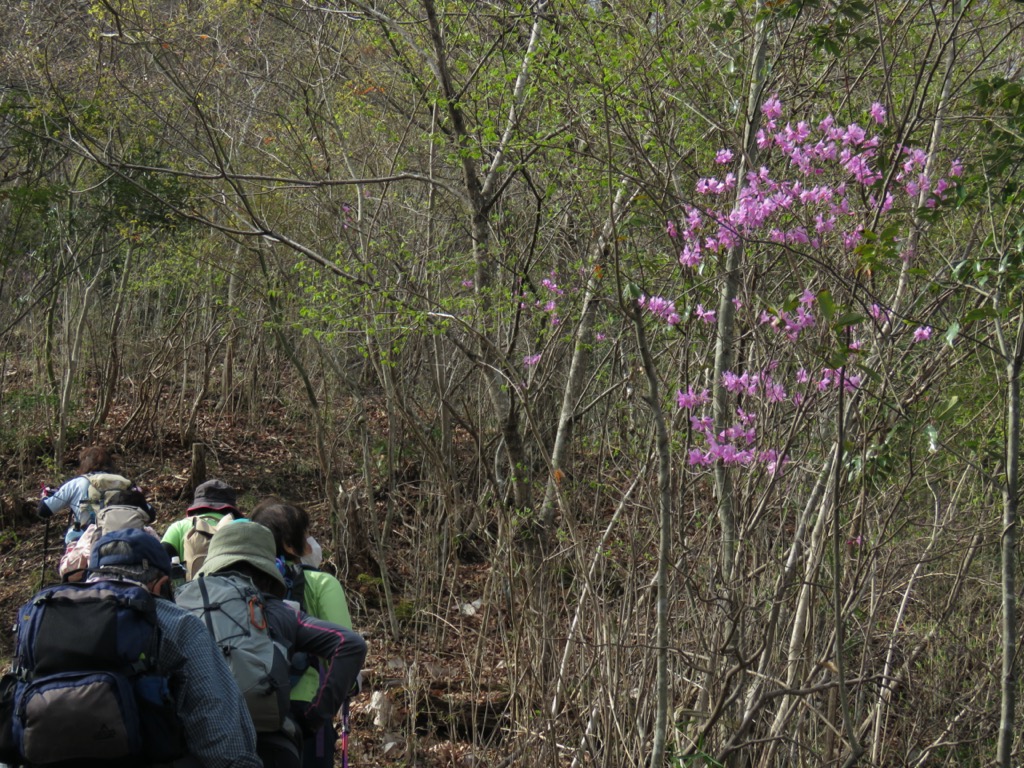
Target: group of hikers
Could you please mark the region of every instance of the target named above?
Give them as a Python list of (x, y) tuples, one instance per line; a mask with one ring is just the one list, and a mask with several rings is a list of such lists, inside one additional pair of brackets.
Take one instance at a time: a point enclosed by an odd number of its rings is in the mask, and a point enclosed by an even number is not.
[(348, 699), (358, 691), (367, 648), (363, 636), (353, 631), (345, 592), (336, 577), (318, 569), (321, 549), (310, 534), (310, 517), (302, 507), (270, 496), (244, 516), (233, 487), (218, 478), (198, 485), (185, 517), (172, 523), (160, 538), (152, 526), (156, 516), (143, 491), (119, 473), (107, 449), (95, 445), (80, 453), (79, 474), (39, 500), (38, 515), (46, 520), (67, 509), (72, 513), (60, 566), (61, 583), (42, 588), (18, 613), (13, 667), (0, 681), (0, 765), (21, 766), (228, 768), (322, 768), (333, 767), (337, 737), (333, 720), (341, 710), (346, 736)]

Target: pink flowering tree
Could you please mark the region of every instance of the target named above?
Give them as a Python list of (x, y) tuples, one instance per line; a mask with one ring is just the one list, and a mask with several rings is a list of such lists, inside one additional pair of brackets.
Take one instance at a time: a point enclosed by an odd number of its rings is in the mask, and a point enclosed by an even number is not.
[[(688, 453), (690, 466), (760, 466), (773, 475), (788, 461), (782, 445), (766, 445), (758, 439), (757, 410), (785, 408), (794, 413), (842, 386), (849, 395), (858, 391), (875, 372), (872, 361), (878, 358), (879, 346), (922, 344), (932, 339), (933, 327), (916, 319), (912, 308), (904, 317), (894, 317), (883, 290), (863, 279), (913, 260), (914, 254), (903, 247), (917, 197), (927, 187), (926, 205), (931, 208), (948, 200), (961, 169), (954, 160), (947, 175), (931, 181), (924, 172), (925, 152), (912, 146), (883, 147), (881, 136), (856, 123), (842, 125), (830, 115), (813, 126), (805, 121), (782, 123), (782, 105), (775, 96), (763, 104), (764, 125), (757, 133), (757, 144), (765, 164), (747, 172), (737, 193), (738, 178), (730, 171), (697, 181), (696, 197), (666, 229), (678, 248), (680, 268), (689, 273), (700, 273), (742, 242), (768, 259), (786, 259), (797, 268), (786, 276), (791, 282), (764, 285), (767, 289), (729, 298), (744, 333), (770, 353), (760, 369), (727, 370), (698, 393), (690, 386), (679, 394), (679, 406), (689, 411), (698, 444)], [(708, 411), (714, 389), (748, 404), (747, 410), (737, 405), (728, 424), (713, 422)], [(714, 321), (714, 312), (697, 301), (692, 311), (696, 321)], [(874, 103), (869, 112), (870, 123), (884, 124), (885, 109)], [(665, 306), (675, 306), (659, 296), (648, 310), (659, 316)], [(724, 148), (715, 155), (718, 163), (732, 163), (734, 152)], [(843, 329), (851, 329), (849, 344), (842, 344)]]
[[(922, 221), (954, 205), (963, 168), (959, 160), (920, 148), (888, 128), (886, 107), (872, 103), (857, 122), (828, 115), (813, 121), (785, 117), (785, 105), (774, 95), (761, 104), (761, 120), (748, 155), (738, 146), (715, 150), (709, 174), (696, 180), (693, 195), (666, 224), (684, 289), (679, 295), (650, 295), (637, 288), (634, 297), (639, 310), (668, 331), (688, 326), (719, 341), (715, 367), (706, 359), (703, 372), (686, 369), (674, 400), (685, 429), (681, 459), (690, 483), (715, 482), (722, 526), (723, 572), (727, 580), (749, 554), (743, 545), (764, 524), (770, 498), (809, 491), (805, 513), (797, 518), (796, 548), (812, 545), (804, 538), (833, 512), (833, 538), (855, 555), (869, 546), (872, 536), (859, 513), (841, 513), (844, 478), (867, 477), (873, 461), (864, 435), (892, 424), (892, 409), (912, 407), (936, 378), (935, 361), (949, 353), (950, 302), (930, 298), (940, 275), (927, 269)], [(756, 721), (762, 682), (745, 695), (744, 730)], [(782, 677), (795, 688), (799, 683), (799, 665), (789, 664)], [(798, 658), (801, 640), (795, 633), (788, 643), (791, 656)], [(833, 558), (835, 584), (843, 579), (840, 560)], [(765, 651), (758, 662), (766, 674), (772, 653)], [(798, 574), (794, 566), (784, 572), (783, 582), (792, 582)], [(826, 502), (821, 495), (830, 483), (836, 496)]]

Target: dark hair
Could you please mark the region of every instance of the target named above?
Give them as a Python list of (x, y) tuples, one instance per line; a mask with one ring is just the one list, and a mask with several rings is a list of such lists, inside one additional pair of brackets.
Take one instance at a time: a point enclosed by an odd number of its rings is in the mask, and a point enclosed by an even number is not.
[(138, 508), (146, 513), (149, 519), (149, 523), (154, 521), (156, 516), (156, 511), (147, 501), (143, 492), (137, 486), (126, 490), (117, 490), (110, 494), (103, 507), (116, 506), (126, 506)]
[(247, 562), (235, 562), (217, 573), (236, 572), (250, 578), (256, 588), (262, 593), (269, 594), (283, 598), (286, 594), (286, 587), (266, 573)]
[(287, 552), (285, 546), (289, 548), (300, 557), (305, 550), (310, 522), (309, 515), (302, 507), (288, 503), (276, 497), (268, 497), (260, 502), (248, 517), (253, 522), (265, 526), (273, 533), (278, 557), (295, 557)]
[(145, 510), (149, 510), (149, 505), (143, 492), (137, 488), (131, 488), (124, 490), (118, 490), (111, 493), (107, 498), (104, 506), (130, 506)]
[(84, 474), (99, 471), (114, 471), (116, 467), (109, 451), (105, 448), (101, 446), (90, 446), (82, 450), (79, 455), (79, 465), (78, 469), (79, 473)]

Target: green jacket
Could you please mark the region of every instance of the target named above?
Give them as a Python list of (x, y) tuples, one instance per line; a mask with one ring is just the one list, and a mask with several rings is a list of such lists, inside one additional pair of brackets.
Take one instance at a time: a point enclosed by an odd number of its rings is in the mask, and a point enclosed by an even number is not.
[[(323, 571), (306, 570), (304, 574), (305, 581), (304, 594), (305, 612), (314, 617), (350, 629), (352, 625), (348, 604), (343, 587), (335, 577)], [(319, 686), (319, 675), (317, 670), (311, 667), (307, 669), (300, 680), (291, 690), (291, 700), (304, 702), (311, 701)]]

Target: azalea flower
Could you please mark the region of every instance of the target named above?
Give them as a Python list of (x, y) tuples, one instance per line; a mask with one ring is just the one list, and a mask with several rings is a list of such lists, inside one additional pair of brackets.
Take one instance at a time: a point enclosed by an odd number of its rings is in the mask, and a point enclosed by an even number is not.
[(564, 291), (552, 279), (546, 278), (541, 281), (542, 286), (551, 292), (559, 295), (563, 295)]
[(772, 95), (762, 106), (762, 112), (767, 119), (772, 120), (779, 118), (782, 113), (781, 103), (777, 95)]
[(711, 310), (705, 309), (702, 304), (698, 304), (694, 314), (705, 323), (712, 324), (716, 322), (716, 310)]
[(691, 409), (699, 405), (706, 404), (710, 398), (710, 393), (706, 388), (699, 393), (696, 393), (691, 385), (685, 394), (682, 390), (677, 390), (677, 403), (679, 408)]
[(699, 265), (702, 259), (702, 252), (699, 243), (697, 244), (687, 244), (683, 249), (679, 257), (679, 261), (682, 266), (694, 268)]
[(674, 302), (659, 296), (641, 296), (638, 302), (639, 306), (649, 312), (663, 319), (670, 325), (675, 325), (679, 323), (681, 319), (677, 313), (675, 307)]

